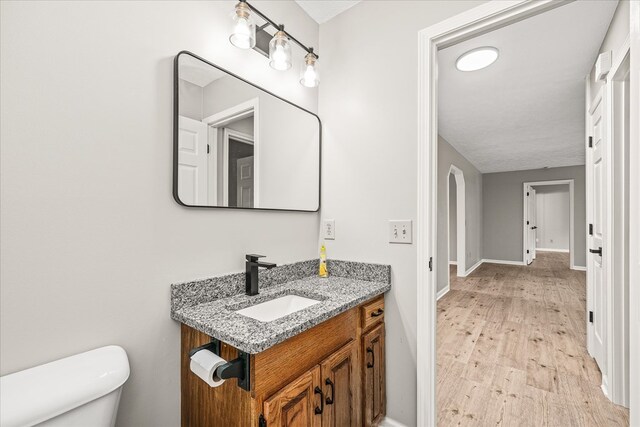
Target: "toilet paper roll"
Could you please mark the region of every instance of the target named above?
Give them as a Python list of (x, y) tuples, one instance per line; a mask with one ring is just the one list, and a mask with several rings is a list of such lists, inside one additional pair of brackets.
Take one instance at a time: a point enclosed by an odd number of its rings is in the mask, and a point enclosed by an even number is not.
[(228, 362), (211, 351), (202, 349), (191, 356), (190, 367), (191, 371), (212, 387), (217, 387), (224, 383), (225, 380), (217, 377), (216, 372), (217, 368)]

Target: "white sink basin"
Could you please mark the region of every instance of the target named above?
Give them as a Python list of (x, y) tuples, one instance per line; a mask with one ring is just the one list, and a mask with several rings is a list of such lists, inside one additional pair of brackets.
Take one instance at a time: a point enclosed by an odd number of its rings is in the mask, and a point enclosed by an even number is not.
[(296, 295), (287, 295), (236, 311), (236, 313), (255, 319), (262, 322), (269, 322), (309, 307), (320, 302), (320, 301)]

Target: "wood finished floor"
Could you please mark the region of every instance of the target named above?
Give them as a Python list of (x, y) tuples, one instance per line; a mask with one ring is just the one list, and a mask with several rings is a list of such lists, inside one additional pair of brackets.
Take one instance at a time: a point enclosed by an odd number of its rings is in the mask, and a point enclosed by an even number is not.
[(452, 268), (450, 291), (437, 303), (437, 402), (439, 427), (456, 425), (473, 426), (627, 426), (629, 421), (628, 409), (612, 404), (600, 390), (601, 374), (596, 364), (586, 351), (585, 300), (585, 272), (569, 270), (569, 256), (564, 253), (540, 252), (530, 267), (484, 264), (466, 278), (457, 278)]

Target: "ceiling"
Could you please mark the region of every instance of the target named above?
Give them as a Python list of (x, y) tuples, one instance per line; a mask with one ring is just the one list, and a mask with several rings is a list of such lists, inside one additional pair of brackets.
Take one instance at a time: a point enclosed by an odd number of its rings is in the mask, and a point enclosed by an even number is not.
[(204, 87), (218, 79), (226, 76), (226, 73), (206, 63), (187, 54), (184, 54), (179, 56), (179, 74), (180, 78), (201, 87)]
[(320, 24), (324, 23), (360, 2), (362, 0), (295, 0), (298, 5), (312, 18), (318, 23)]
[[(580, 0), (439, 51), (439, 133), (482, 173), (557, 167), (584, 164), (585, 110), (585, 77), (590, 72), (617, 5), (617, 1), (603, 0)], [(495, 46), (501, 54), (495, 63), (484, 69), (472, 72), (460, 72), (455, 67), (456, 59), (465, 52), (480, 46)]]

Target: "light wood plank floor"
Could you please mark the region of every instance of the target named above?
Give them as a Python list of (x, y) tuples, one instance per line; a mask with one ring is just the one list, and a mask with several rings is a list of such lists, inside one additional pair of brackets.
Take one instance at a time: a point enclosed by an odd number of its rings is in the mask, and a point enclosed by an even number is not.
[(491, 264), (484, 264), (466, 278), (457, 278), (452, 268), (451, 290), (437, 302), (437, 392), (438, 426), (464, 425), (469, 426), (627, 426), (629, 422), (628, 409), (612, 404), (600, 390), (601, 375), (597, 366), (586, 350), (585, 297), (585, 273), (570, 270), (568, 253), (539, 252), (536, 260), (528, 267)]

